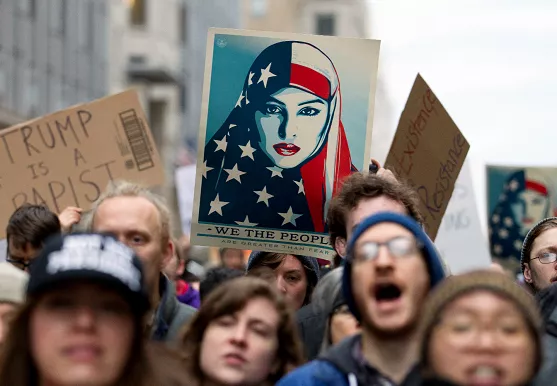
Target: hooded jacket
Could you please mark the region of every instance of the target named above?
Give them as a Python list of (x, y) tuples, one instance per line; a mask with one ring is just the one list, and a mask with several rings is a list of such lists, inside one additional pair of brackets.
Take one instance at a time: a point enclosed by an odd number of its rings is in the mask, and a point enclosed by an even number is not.
[(175, 295), (176, 291), (174, 284), (167, 278), (163, 275), (160, 275), (159, 289), (161, 294), (161, 300), (159, 306), (155, 312), (154, 321), (151, 327), (151, 339), (157, 341), (173, 342), (177, 340), (182, 327), (186, 323), (192, 318), (196, 311), (193, 307), (180, 303)]
[(398, 386), (420, 386), (420, 378), (417, 367), (413, 368), (402, 383), (398, 384), (383, 375), (364, 360), (360, 353), (361, 342), (360, 344), (361, 335), (355, 335), (344, 340), (329, 350), (318, 359), (309, 363), (290, 373), (280, 380), (277, 386)]
[(544, 386), (554, 384), (557, 377), (557, 286), (555, 284), (535, 295), (538, 302), (545, 325), (545, 330), (543, 340), (544, 354), (542, 368), (538, 373), (533, 383), (533, 386)]

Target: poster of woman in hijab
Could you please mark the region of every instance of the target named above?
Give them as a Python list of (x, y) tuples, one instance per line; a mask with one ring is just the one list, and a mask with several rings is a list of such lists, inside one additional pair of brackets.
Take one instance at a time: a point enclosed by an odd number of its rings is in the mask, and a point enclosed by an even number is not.
[(205, 245), (224, 246), (235, 242), (237, 248), (274, 250), (280, 252), (298, 248), (296, 253), (324, 257), (333, 255), (328, 244), (326, 218), (328, 203), (338, 190), (343, 180), (353, 172), (369, 166), (371, 138), (379, 48), (379, 41), (305, 35), (218, 29), (211, 29), (207, 48), (206, 67), (199, 139), (195, 203), (192, 232), (192, 242)]
[(505, 263), (507, 267), (519, 270), (520, 253), (523, 241), (527, 233), (536, 223), (545, 218), (556, 214), (557, 203), (555, 194), (557, 186), (557, 168), (509, 167), (489, 166), (487, 170), (488, 204), (489, 213), (488, 222), (489, 226), (490, 246), (492, 256)]

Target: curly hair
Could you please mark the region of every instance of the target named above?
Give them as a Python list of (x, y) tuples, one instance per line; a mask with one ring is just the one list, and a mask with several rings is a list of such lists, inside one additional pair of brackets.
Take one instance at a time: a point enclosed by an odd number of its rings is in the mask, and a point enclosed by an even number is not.
[(334, 248), (337, 238), (347, 238), (346, 225), (347, 214), (356, 207), (362, 200), (375, 198), (384, 196), (400, 203), (406, 208), (407, 214), (419, 223), (423, 224), (424, 220), (419, 208), (419, 196), (413, 187), (404, 181), (399, 180), (395, 182), (386, 178), (370, 173), (358, 173), (351, 174), (344, 182), (340, 191), (331, 201), (327, 215), (327, 223), (329, 228), (330, 242)]

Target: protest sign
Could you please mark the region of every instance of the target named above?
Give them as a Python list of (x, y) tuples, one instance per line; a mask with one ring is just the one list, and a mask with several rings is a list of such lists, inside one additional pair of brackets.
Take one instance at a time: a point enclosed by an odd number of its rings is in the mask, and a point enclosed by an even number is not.
[(487, 179), (488, 226), (491, 254), (507, 268), (519, 272), (521, 271), (519, 263), (523, 240), (528, 232), (536, 223), (545, 218), (557, 215), (557, 168), (547, 167), (524, 167), (488, 166), (486, 175)]
[(474, 269), (487, 268), (491, 262), (487, 238), (482, 231), (474, 193), (470, 165), (466, 161), (456, 182), (454, 190), (441, 223), (435, 242), (442, 256), (448, 264), (453, 274), (459, 274)]
[(401, 115), (395, 136), (386, 160), (385, 165), (395, 171), (397, 175), (405, 179), (416, 188), (420, 197), (421, 212), (425, 218), (425, 228), (431, 239), (435, 240), (440, 224), (452, 194), (454, 186), (469, 149), (469, 144), (438, 99), (420, 75), (418, 74), (405, 107)]
[(196, 164), (183, 166), (176, 170), (175, 177), (179, 208), (181, 220), (182, 233), (188, 236), (191, 232), (191, 224), (194, 199)]
[(53, 212), (60, 213), (66, 206), (76, 206), (88, 210), (111, 180), (124, 179), (150, 185), (162, 184), (164, 177), (159, 157), (136, 92), (128, 91), (89, 103), (76, 106), (8, 128), (0, 132), (0, 237), (5, 235), (5, 227), (12, 212), (24, 203), (47, 205)]
[(356, 169), (368, 168), (378, 62), (379, 42), (374, 40), (221, 29), (210, 29), (208, 40), (200, 130), (192, 230), (192, 243), (204, 245), (302, 254), (330, 260), (334, 254), (330, 246), (325, 221), (329, 201), (339, 187), (342, 180)]

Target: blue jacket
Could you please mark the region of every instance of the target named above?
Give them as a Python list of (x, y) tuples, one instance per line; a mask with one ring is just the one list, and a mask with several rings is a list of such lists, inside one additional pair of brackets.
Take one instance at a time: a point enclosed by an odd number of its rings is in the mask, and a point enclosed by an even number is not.
[(358, 349), (360, 342), (360, 335), (350, 337), (333, 347), (317, 360), (312, 361), (288, 374), (279, 381), (275, 386), (361, 386), (365, 385), (376, 386), (413, 386), (422, 384), (417, 368), (412, 369), (405, 380), (399, 385), (398, 385), (383, 375), (377, 370), (368, 364), (362, 359), (358, 359)]

